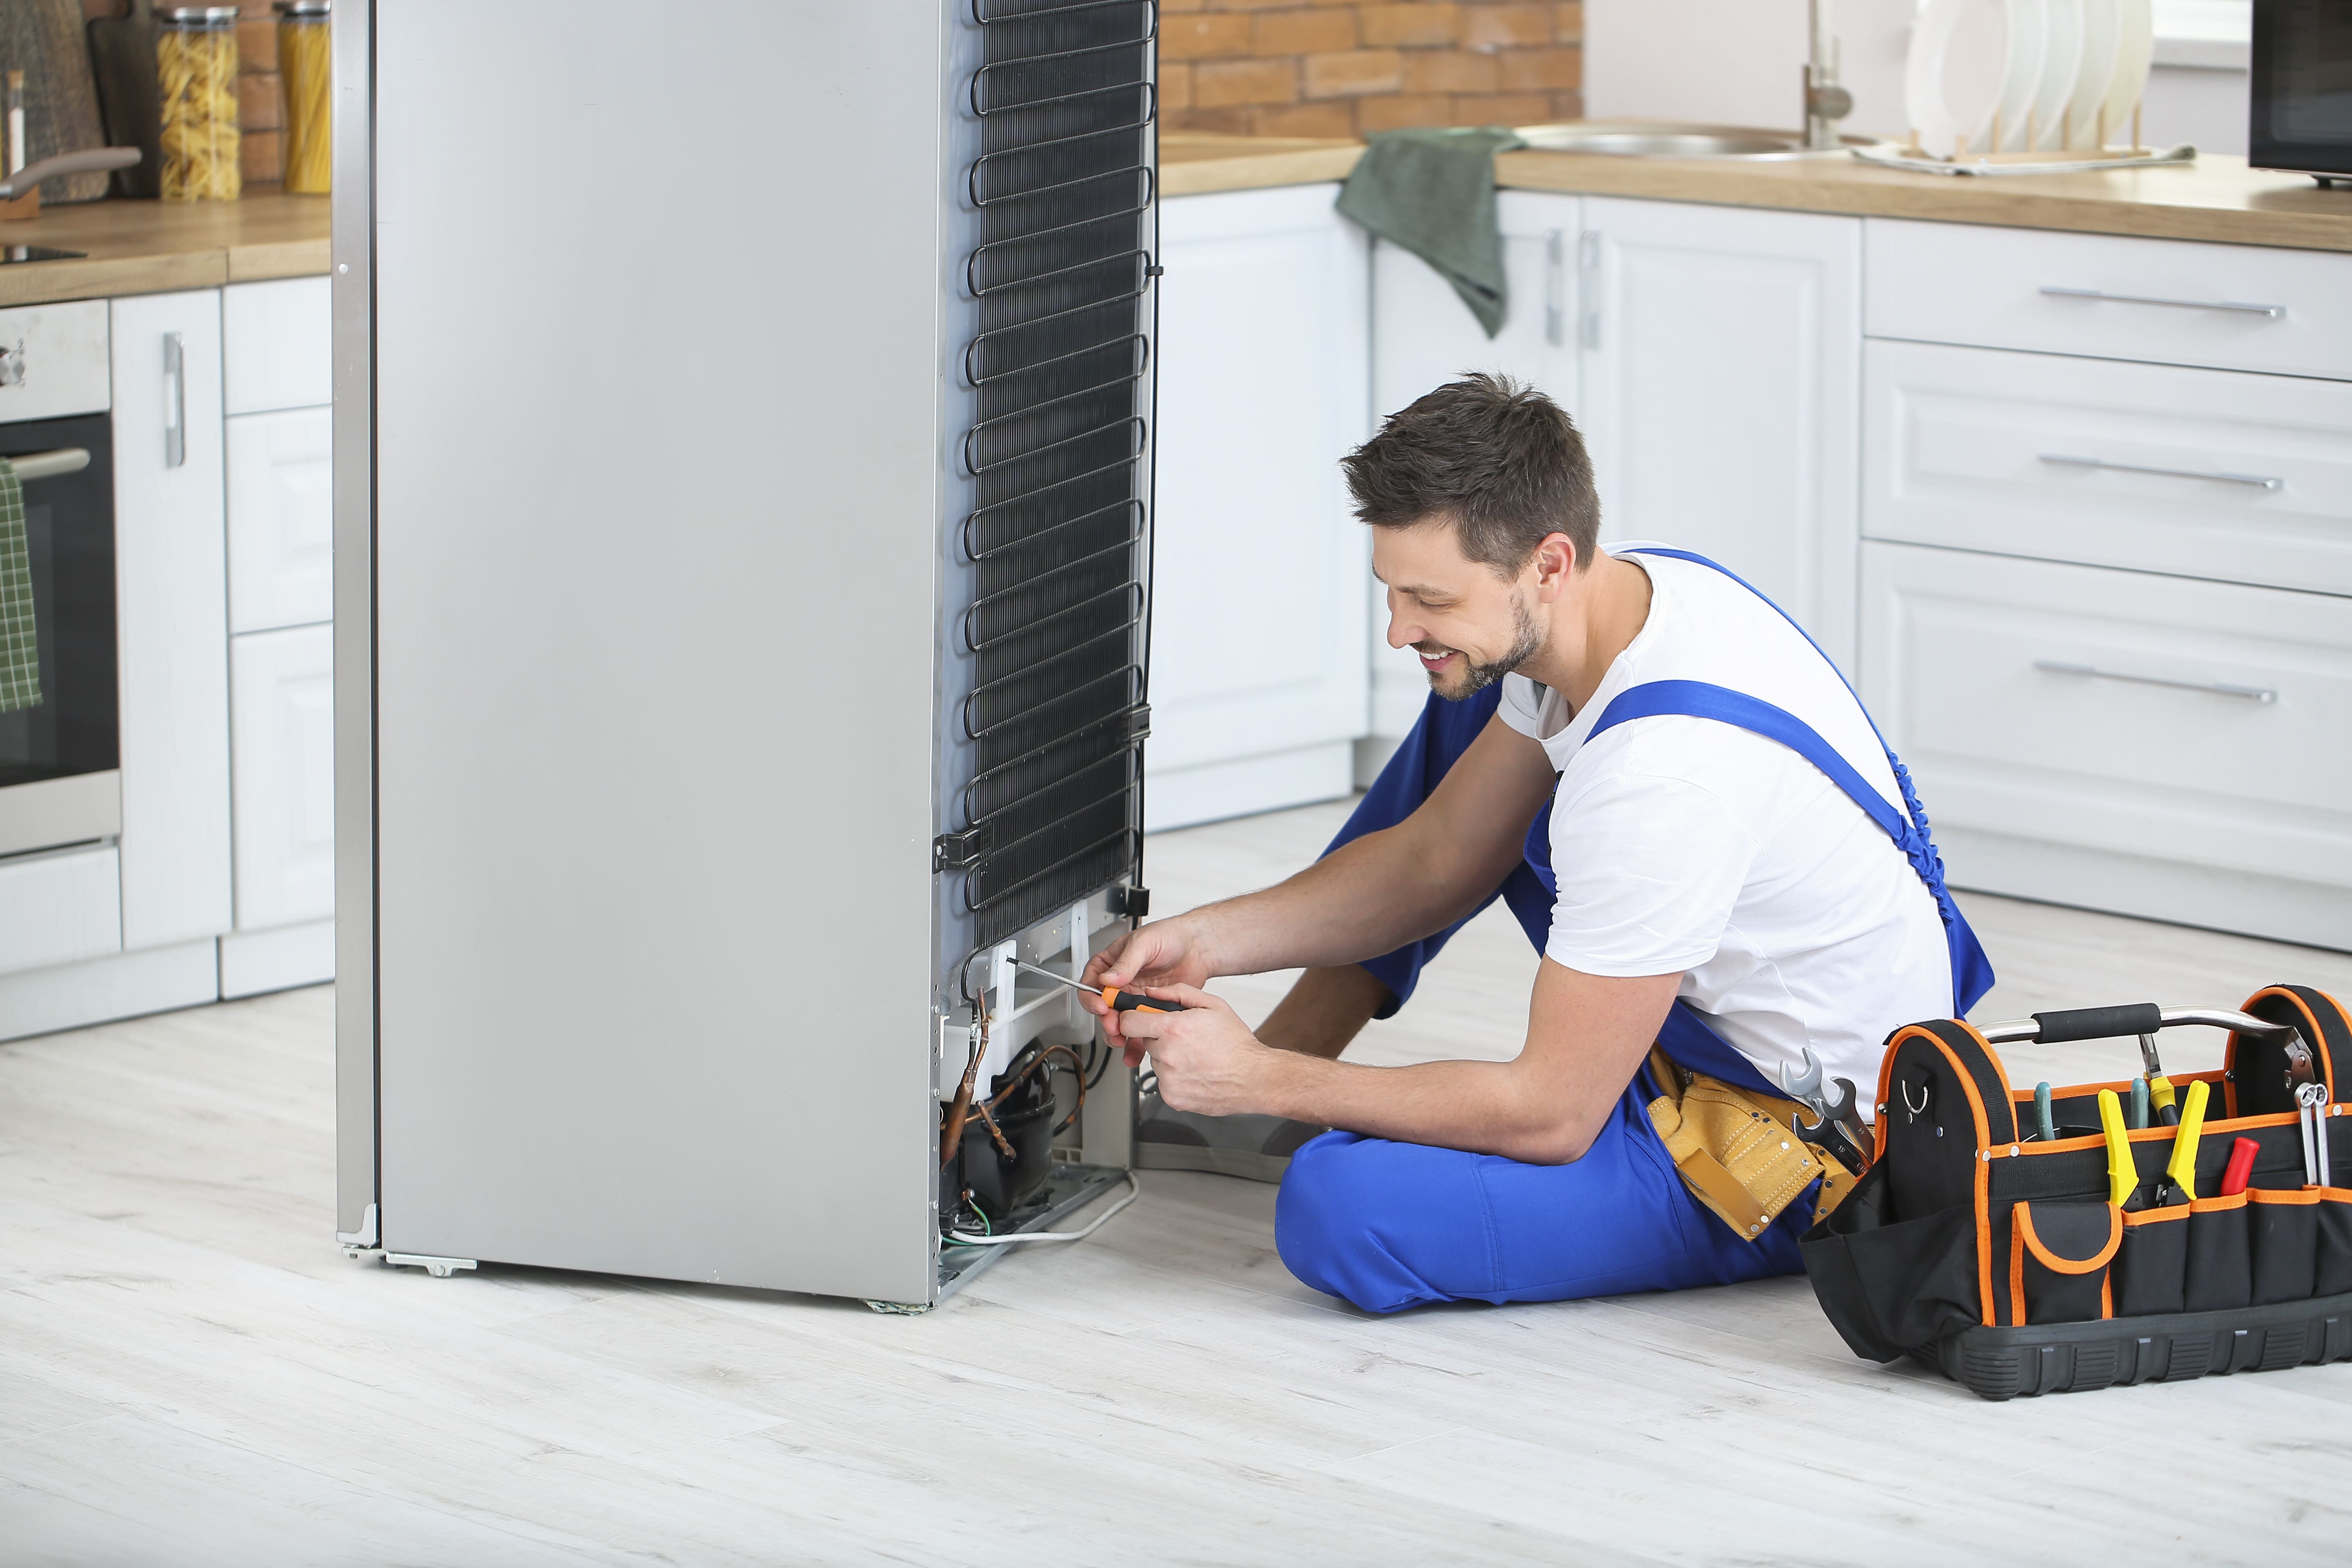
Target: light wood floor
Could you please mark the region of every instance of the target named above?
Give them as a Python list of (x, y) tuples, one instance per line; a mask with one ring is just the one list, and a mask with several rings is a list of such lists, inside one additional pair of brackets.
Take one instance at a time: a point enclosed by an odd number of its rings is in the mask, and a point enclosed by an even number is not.
[[(2129, 1549), (2161, 1563), (2340, 1563), (2352, 1556), (2352, 1366), (1988, 1405), (1923, 1371), (1859, 1363), (1834, 1338), (1801, 1280), (1573, 1304), (1362, 1316), (1296, 1283), (1270, 1248), (1273, 1188), (1213, 1176), (1150, 1173), (1142, 1201), (1087, 1243), (1011, 1257), (930, 1316), (885, 1319), (846, 1303), (507, 1268), (445, 1280), (344, 1260), (331, 1243), (331, 995), (316, 989), (0, 1047), (0, 1564), (926, 1563), (2094, 1563)], [(2261, 982), (2289, 977), (2352, 992), (2352, 957), (1981, 899), (1967, 900), (2005, 978), (1979, 1016), (2136, 998), (2233, 1004)], [(1367, 1036), (1364, 1060), (1516, 1049), (1533, 955), (1499, 910), (1465, 932), (1406, 1014)], [(1155, 838), (1149, 877), (1163, 910), (1274, 879), (1313, 855), (1343, 812), (1324, 806)], [(2071, 1079), (2105, 1071), (2085, 1047), (2011, 1067)], [(1252, 980), (1224, 989), (1261, 1009), (1280, 986)]]

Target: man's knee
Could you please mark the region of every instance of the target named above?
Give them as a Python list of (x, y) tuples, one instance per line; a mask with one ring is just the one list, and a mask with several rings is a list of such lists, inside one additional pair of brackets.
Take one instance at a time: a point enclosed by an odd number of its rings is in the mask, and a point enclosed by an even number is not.
[[(1451, 1298), (1450, 1293), (1423, 1278), (1411, 1245), (1399, 1245), (1418, 1227), (1412, 1209), (1429, 1206), (1430, 1193), (1397, 1168), (1401, 1162), (1445, 1152), (1334, 1131), (1316, 1138), (1295, 1152), (1277, 1195), (1275, 1238), (1281, 1259), (1296, 1277), (1315, 1289), (1343, 1298), (1363, 1310), (1381, 1313)], [(1422, 1187), (1417, 1206), (1394, 1188)]]

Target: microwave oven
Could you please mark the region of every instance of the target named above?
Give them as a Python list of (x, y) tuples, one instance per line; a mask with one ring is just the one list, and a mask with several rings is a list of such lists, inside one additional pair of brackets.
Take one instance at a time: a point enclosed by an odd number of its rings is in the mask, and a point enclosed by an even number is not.
[(2248, 153), (2251, 167), (2312, 175), (2325, 187), (2340, 180), (2352, 184), (2352, 0), (2253, 0), (2252, 16)]

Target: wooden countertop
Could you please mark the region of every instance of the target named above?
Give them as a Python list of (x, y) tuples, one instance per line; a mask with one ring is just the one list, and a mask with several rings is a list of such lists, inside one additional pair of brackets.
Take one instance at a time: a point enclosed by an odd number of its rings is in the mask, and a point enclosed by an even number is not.
[(0, 223), (0, 246), (37, 245), (87, 252), (86, 258), (0, 265), (0, 307), (217, 286), (224, 283), (324, 274), (330, 269), (330, 199), (322, 195), (291, 195), (269, 189), (234, 202), (170, 203), (119, 199), (46, 207), (37, 219)]
[[(1978, 177), (1921, 175), (1838, 158), (1761, 162), (1649, 159), (1525, 151), (1498, 154), (1496, 177), (1503, 187), (1821, 212), (2352, 252), (2352, 189), (2322, 190), (2306, 177), (2251, 171), (2242, 157), (2205, 154), (2194, 164), (2090, 174)], [(1168, 133), (1161, 138), (1161, 192), (1173, 195), (1344, 179), (1362, 149), (1349, 142)]]

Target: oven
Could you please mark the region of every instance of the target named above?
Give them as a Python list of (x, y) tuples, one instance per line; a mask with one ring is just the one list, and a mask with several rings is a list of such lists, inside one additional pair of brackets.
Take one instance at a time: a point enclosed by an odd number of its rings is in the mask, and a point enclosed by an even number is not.
[(11, 461), (22, 488), (22, 522), (0, 513), (0, 858), (111, 839), (121, 830), (113, 482), (105, 312), (102, 301), (0, 311), (0, 454)]
[(2345, 0), (2253, 0), (2250, 93), (2249, 162), (2252, 167), (2313, 175), (2325, 186), (2337, 180), (2352, 181), (2352, 4)]

